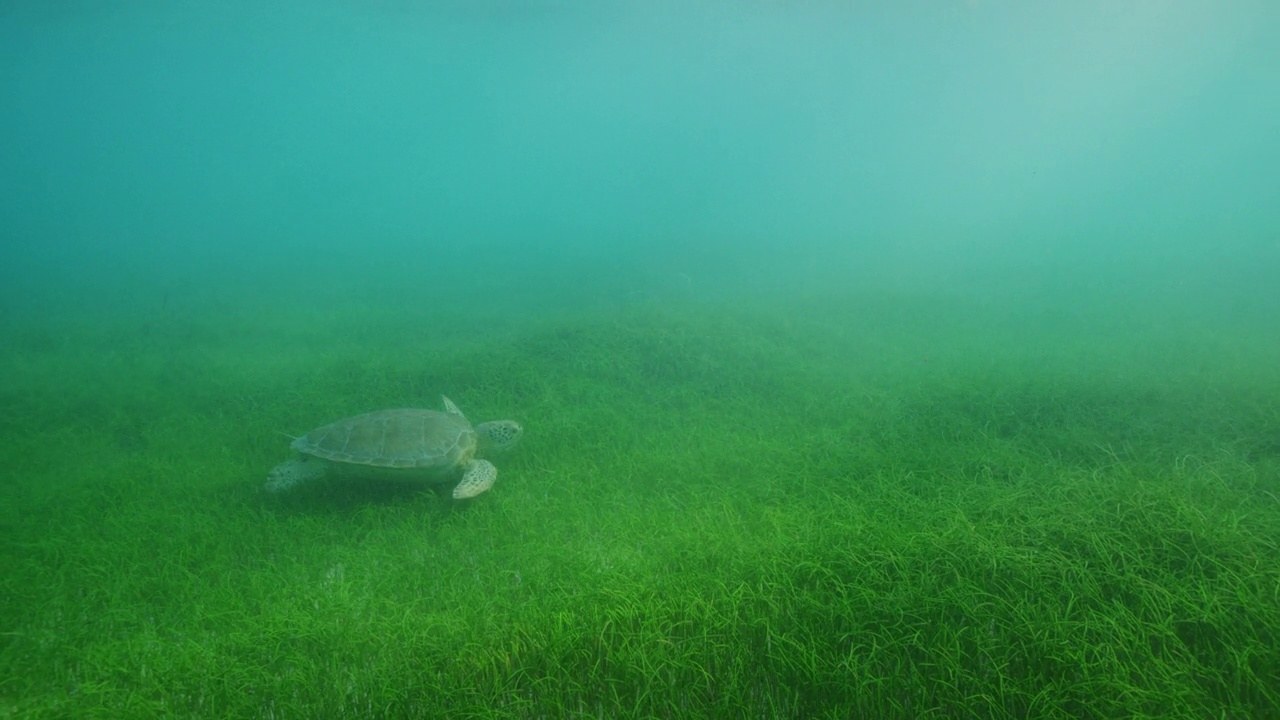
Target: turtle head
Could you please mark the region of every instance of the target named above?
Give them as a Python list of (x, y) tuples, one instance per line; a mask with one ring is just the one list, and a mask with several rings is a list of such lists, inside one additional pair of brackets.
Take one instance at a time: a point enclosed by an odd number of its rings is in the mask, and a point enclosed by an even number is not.
[(310, 456), (303, 455), (277, 465), (269, 474), (265, 488), (266, 492), (275, 493), (283, 492), (299, 484), (323, 477), (326, 473), (325, 463)]
[(479, 438), (481, 450), (502, 452), (510, 449), (516, 445), (522, 435), (523, 429), (518, 422), (510, 420), (483, 422), (474, 428)]

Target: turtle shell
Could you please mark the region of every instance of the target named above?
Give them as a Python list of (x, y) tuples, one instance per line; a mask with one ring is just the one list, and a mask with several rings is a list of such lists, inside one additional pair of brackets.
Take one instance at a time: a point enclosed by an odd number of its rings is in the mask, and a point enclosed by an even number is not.
[(290, 447), (300, 452), (333, 462), (377, 468), (441, 471), (453, 468), (471, 459), (476, 449), (477, 436), (470, 423), (461, 415), (422, 409), (389, 409), (351, 417), (320, 427), (295, 440)]

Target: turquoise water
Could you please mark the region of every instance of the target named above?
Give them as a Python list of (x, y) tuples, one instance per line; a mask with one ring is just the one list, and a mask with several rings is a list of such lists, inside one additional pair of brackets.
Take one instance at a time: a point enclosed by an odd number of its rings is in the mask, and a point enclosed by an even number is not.
[[(6, 451), (0, 713), (17, 717), (233, 716), (756, 717), (1265, 717), (1277, 707), (1280, 347), (1274, 309), (1279, 306), (1280, 12), (1261, 2), (1107, 3), (379, 3), (135, 3), (126, 8), (19, 2), (0, 8), (0, 438)], [(438, 407), (447, 394), (475, 421), (514, 417), (527, 428), (520, 447), (498, 458), (495, 488), (466, 503), (411, 485), (329, 478), (280, 497), (261, 491), (270, 468), (290, 457), (289, 438), (341, 418), (387, 407)]]

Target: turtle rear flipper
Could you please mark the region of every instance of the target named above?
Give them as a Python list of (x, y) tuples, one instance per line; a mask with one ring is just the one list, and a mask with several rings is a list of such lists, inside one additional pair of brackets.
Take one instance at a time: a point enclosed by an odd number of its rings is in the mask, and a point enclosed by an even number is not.
[(491, 463), (485, 460), (473, 460), (469, 465), (461, 480), (452, 493), (453, 499), (465, 499), (473, 497), (489, 489), (493, 485), (497, 475), (496, 467)]

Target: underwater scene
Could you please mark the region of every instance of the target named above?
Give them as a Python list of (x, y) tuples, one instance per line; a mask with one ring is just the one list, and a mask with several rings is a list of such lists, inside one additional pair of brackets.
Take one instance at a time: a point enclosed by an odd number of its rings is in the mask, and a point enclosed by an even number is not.
[(657, 0), (402, 0), (51, 2), (12, 0), (0, 7), (0, 622), (0, 718), (910, 718), (1280, 718), (1280, 11), (1267, 2)]

